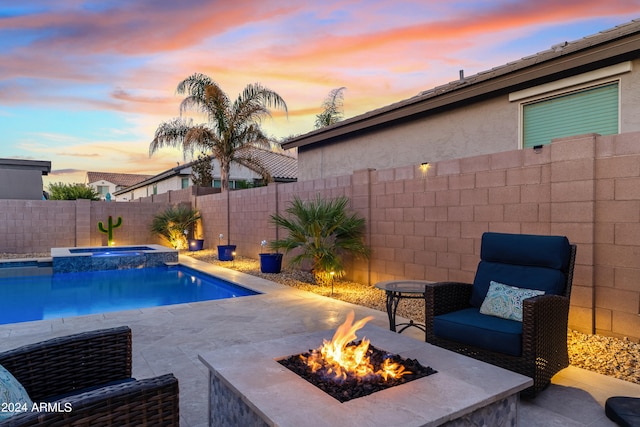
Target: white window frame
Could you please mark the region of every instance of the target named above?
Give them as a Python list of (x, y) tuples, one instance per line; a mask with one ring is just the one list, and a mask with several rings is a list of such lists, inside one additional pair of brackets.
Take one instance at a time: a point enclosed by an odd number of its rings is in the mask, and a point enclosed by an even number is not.
[[(518, 148), (523, 150), (524, 142), (524, 107), (529, 104), (560, 96), (582, 91), (594, 87), (617, 82), (619, 92), (621, 89), (621, 77), (611, 78), (615, 76), (633, 71), (632, 70), (632, 61), (627, 61), (621, 63), (599, 69), (594, 71), (563, 79), (515, 92), (509, 93), (509, 101), (514, 102), (519, 101), (518, 126)], [(621, 93), (619, 93), (618, 100), (618, 129), (621, 129), (621, 118), (622, 114), (621, 107)]]

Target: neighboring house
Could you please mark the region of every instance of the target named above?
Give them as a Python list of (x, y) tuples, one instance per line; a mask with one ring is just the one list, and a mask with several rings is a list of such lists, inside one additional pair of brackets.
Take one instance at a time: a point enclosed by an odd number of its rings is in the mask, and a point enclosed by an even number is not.
[(129, 174), (123, 173), (95, 172), (87, 172), (86, 183), (93, 188), (100, 194), (102, 199), (106, 198), (108, 194), (113, 197), (116, 192), (150, 178), (152, 175)]
[(51, 161), (45, 161), (26, 160), (10, 159), (0, 159), (0, 199), (40, 200), (42, 200), (44, 193), (42, 176), (47, 175), (51, 170)]
[(576, 41), (560, 43), (543, 52), (467, 77), (461, 71), (459, 80), (425, 91), (414, 97), (340, 122), (292, 139), (281, 145), (285, 149), (298, 148), (299, 181), (349, 174), (354, 170), (369, 168), (384, 169), (407, 165), (487, 154), (548, 144), (552, 139), (590, 133), (605, 135), (640, 131), (640, 19)]
[[(135, 184), (114, 193), (117, 201), (128, 201), (140, 198), (186, 188), (192, 185), (191, 174), (193, 161), (183, 165), (179, 165), (173, 168)], [(297, 159), (287, 155), (266, 150), (256, 148), (252, 154), (258, 158), (271, 174), (273, 181), (278, 182), (292, 182), (297, 180)], [(252, 185), (259, 184), (261, 180), (261, 175), (249, 168), (236, 164), (232, 164), (229, 179), (231, 188), (241, 188), (244, 184)], [(213, 188), (220, 188), (221, 184), (219, 163), (213, 158)]]

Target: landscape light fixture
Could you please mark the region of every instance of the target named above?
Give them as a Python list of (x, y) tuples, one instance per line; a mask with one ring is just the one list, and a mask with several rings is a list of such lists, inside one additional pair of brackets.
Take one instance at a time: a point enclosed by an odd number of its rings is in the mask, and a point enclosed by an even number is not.
[(331, 285), (331, 296), (333, 296), (334, 290), (334, 281), (335, 271), (331, 271), (330, 273)]

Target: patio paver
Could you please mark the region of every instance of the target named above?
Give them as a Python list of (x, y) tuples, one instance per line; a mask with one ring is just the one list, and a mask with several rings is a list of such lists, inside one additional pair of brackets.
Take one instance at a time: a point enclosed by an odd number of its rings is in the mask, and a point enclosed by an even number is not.
[[(386, 313), (305, 292), (259, 278), (198, 261), (188, 257), (181, 257), (182, 263), (205, 270), (220, 277), (266, 293), (242, 298), (159, 307), (95, 315), (4, 325), (0, 325), (0, 351), (49, 338), (77, 332), (123, 325), (128, 325), (133, 330), (133, 376), (143, 378), (173, 372), (180, 381), (181, 427), (206, 427), (208, 418), (208, 370), (198, 359), (198, 354), (228, 347), (233, 345), (260, 342), (297, 334), (333, 329), (343, 322), (347, 313), (353, 309), (357, 319), (370, 315), (375, 316), (371, 323), (384, 328), (389, 327)], [(554, 377), (552, 385), (532, 401), (522, 400), (520, 419), (522, 426), (615, 426), (604, 415), (604, 403), (609, 396), (616, 395), (640, 396), (640, 386), (573, 367), (569, 367)], [(424, 334), (417, 330), (408, 330), (403, 333), (419, 340), (424, 340)]]

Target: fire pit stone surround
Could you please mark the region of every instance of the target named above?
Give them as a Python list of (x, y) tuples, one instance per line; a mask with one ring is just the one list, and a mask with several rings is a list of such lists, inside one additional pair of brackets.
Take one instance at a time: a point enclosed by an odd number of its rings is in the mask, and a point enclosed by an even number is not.
[(530, 378), (391, 332), (373, 325), (365, 325), (358, 336), (366, 337), (377, 347), (406, 358), (418, 359), (423, 365), (433, 367), (438, 373), (417, 380), (342, 403), (279, 364), (277, 360), (314, 348), (333, 335), (333, 330), (289, 336), (264, 342), (235, 346), (199, 355), (200, 360), (210, 369), (210, 426), (296, 426), (308, 424), (311, 419), (316, 426), (357, 425), (381, 426), (396, 425), (410, 426), (469, 425), (470, 421), (482, 419), (486, 425), (505, 426), (518, 426), (518, 392), (533, 384)]

